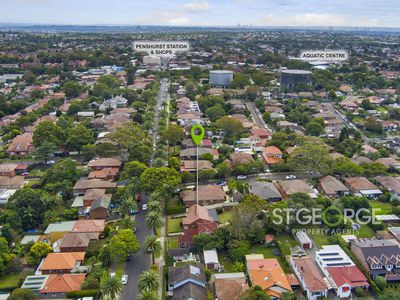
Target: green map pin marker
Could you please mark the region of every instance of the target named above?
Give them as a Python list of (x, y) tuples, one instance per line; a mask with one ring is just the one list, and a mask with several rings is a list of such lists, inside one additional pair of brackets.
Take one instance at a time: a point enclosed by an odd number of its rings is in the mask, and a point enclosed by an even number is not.
[[(197, 146), (199, 146), (204, 137), (205, 133), (205, 132), (204, 128), (200, 125), (198, 124), (191, 127), (191, 135), (192, 139)], [(196, 130), (200, 132), (197, 134), (196, 135)]]

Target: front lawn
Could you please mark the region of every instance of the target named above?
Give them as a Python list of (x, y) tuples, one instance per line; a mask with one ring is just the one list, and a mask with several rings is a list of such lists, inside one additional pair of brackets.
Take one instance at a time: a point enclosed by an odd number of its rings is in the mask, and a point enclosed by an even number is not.
[(168, 218), (168, 233), (173, 233), (182, 232), (182, 218)]
[(168, 239), (168, 249), (174, 249), (179, 248), (179, 242), (178, 237), (171, 237), (169, 238)]
[(226, 211), (222, 212), (222, 213), (218, 215), (218, 222), (221, 224), (223, 224), (231, 220), (232, 218), (232, 211)]
[(392, 214), (393, 208), (392, 204), (388, 202), (382, 202), (375, 200), (370, 200), (369, 202), (371, 206), (372, 209), (376, 209), (377, 211), (374, 213), (377, 215), (381, 215)]
[(1, 278), (0, 279), (0, 290), (14, 287), (18, 287), (19, 283), (19, 274), (11, 274), (13, 275), (8, 275)]

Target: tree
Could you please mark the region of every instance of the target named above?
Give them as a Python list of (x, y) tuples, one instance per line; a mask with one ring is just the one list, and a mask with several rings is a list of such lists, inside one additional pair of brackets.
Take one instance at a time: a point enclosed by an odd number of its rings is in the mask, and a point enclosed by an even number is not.
[(387, 287), (387, 283), (385, 279), (381, 276), (376, 276), (378, 277), (375, 277), (374, 281), (376, 285), (377, 285), (379, 289), (383, 290)]
[(152, 257), (152, 263), (155, 264), (155, 255), (157, 255), (161, 250), (161, 245), (160, 241), (157, 240), (157, 236), (153, 235), (149, 236), (147, 236), (144, 242), (144, 250), (147, 252), (151, 253)]
[(140, 292), (145, 291), (154, 291), (158, 289), (158, 284), (159, 280), (158, 279), (158, 275), (155, 271), (151, 270), (149, 271), (145, 271), (139, 276), (138, 287), (138, 288)]
[(133, 198), (132, 196), (129, 196), (122, 198), (119, 209), (119, 212), (122, 217), (128, 216), (132, 210), (136, 210), (137, 212), (137, 203)]
[(168, 167), (172, 168), (178, 171), (180, 170), (180, 162), (178, 158), (176, 157), (170, 157), (168, 160)]
[(242, 123), (239, 121), (233, 118), (226, 116), (219, 119), (216, 124), (218, 127), (225, 131), (227, 136), (230, 137), (235, 138), (240, 136), (244, 129)]
[(315, 136), (320, 136), (324, 131), (324, 129), (322, 125), (316, 122), (311, 122), (307, 124), (305, 128), (308, 135)]
[(381, 293), (379, 293), (378, 299), (381, 300), (387, 300), (400, 299), (400, 289), (396, 287), (387, 287), (389, 288), (385, 288)]
[(109, 276), (104, 282), (101, 286), (101, 291), (104, 296), (108, 299), (114, 300), (118, 299), (122, 291), (123, 287), (120, 279), (116, 276)]
[(37, 159), (46, 161), (51, 158), (54, 157), (54, 153), (57, 149), (57, 146), (50, 142), (46, 141), (36, 148), (35, 154), (36, 152), (36, 157)]
[(225, 178), (230, 177), (232, 173), (232, 169), (231, 164), (225, 161), (216, 166), (216, 170), (219, 178)]
[(0, 237), (0, 275), (3, 275), (3, 272), (5, 272), (7, 265), (9, 262), (13, 257), (14, 256), (10, 255), (10, 250), (7, 241), (4, 237)]
[(158, 190), (169, 193), (174, 191), (181, 182), (181, 178), (179, 173), (174, 169), (166, 167), (161, 167), (157, 168), (149, 168), (144, 171), (140, 177), (140, 182), (142, 187), (144, 191), (150, 192)]
[(382, 133), (383, 131), (383, 127), (382, 122), (378, 120), (374, 117), (368, 117), (364, 123), (365, 129), (369, 131), (377, 132), (378, 133)]
[(147, 169), (147, 166), (144, 164), (140, 162), (136, 161), (133, 161), (126, 163), (123, 170), (121, 175), (121, 179), (128, 179), (133, 177), (137, 177), (137, 178), (141, 176), (143, 172)]
[(140, 249), (140, 244), (131, 229), (120, 229), (111, 239), (109, 245), (108, 245), (112, 260), (116, 260), (123, 261), (129, 254), (138, 252)]
[(154, 291), (141, 291), (137, 296), (137, 300), (158, 300), (159, 298), (156, 292)]
[(33, 143), (35, 147), (40, 147), (43, 143), (47, 142), (52, 144), (58, 147), (60, 145), (65, 141), (65, 138), (64, 131), (58, 126), (51, 121), (47, 120), (46, 120), (38, 124), (33, 133)]
[(70, 158), (69, 158), (62, 160), (58, 161), (49, 168), (46, 172), (45, 182), (48, 183), (56, 183), (66, 181), (70, 182), (70, 183), (75, 181), (79, 178), (80, 174), (80, 173), (77, 168), (77, 163)]
[(298, 171), (304, 171), (308, 172), (317, 171), (323, 174), (329, 173), (329, 164), (330, 160), (328, 147), (318, 138), (308, 138), (301, 146), (296, 148), (290, 156), (288, 160), (288, 164), (291, 169)]
[(62, 88), (62, 89), (64, 92), (66, 97), (69, 98), (73, 98), (78, 96), (82, 93), (83, 89), (81, 85), (77, 82), (72, 80), (70, 80), (66, 82), (65, 83)]
[(37, 299), (37, 297), (35, 293), (32, 290), (23, 288), (17, 288), (16, 290), (15, 288), (7, 299), (8, 300), (32, 300)]
[(180, 142), (181, 142), (184, 136), (183, 133), (183, 129), (179, 126), (175, 124), (169, 124), (167, 129), (166, 130), (162, 132), (161, 136), (163, 140), (168, 141), (168, 144), (174, 146)]
[(243, 261), (250, 248), (249, 244), (247, 241), (239, 240), (234, 240), (230, 242), (228, 249), (228, 254), (230, 259), (234, 262), (239, 261)]
[(242, 294), (240, 295), (238, 299), (241, 300), (268, 300), (272, 299), (270, 297), (260, 286), (257, 285), (248, 289)]
[(27, 230), (31, 229), (43, 224), (47, 203), (46, 199), (47, 195), (43, 190), (35, 190), (26, 186), (25, 188), (19, 190), (11, 196), (9, 204), (15, 211), (20, 217), (22, 221), (22, 229)]
[(66, 143), (69, 150), (74, 151), (81, 151), (83, 146), (94, 142), (94, 136), (92, 130), (89, 129), (81, 124), (79, 124), (68, 131), (68, 135)]
[(211, 107), (207, 108), (205, 112), (206, 114), (210, 119), (213, 122), (226, 115), (226, 113), (223, 107), (219, 104), (218, 104)]
[(49, 253), (53, 252), (53, 251), (52, 247), (48, 244), (44, 242), (38, 241), (30, 248), (28, 256), (28, 262), (32, 265), (37, 265), (43, 257), (46, 257)]
[(345, 157), (340, 157), (332, 161), (332, 166), (331, 164), (332, 172), (335, 174), (360, 174), (363, 172), (363, 168), (349, 159)]
[(162, 226), (160, 225), (162, 224), (161, 213), (156, 211), (151, 211), (147, 213), (145, 218), (146, 224), (149, 228), (152, 228), (155, 235), (157, 234), (157, 229)]

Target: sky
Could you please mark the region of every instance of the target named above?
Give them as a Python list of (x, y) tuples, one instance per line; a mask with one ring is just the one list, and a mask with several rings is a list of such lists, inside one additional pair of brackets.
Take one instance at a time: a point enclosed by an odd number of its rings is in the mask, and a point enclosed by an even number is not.
[(73, 25), (159, 25), (182, 26), (234, 26), (238, 25), (269, 26), (350, 26), (373, 27), (395, 27), (400, 28), (400, 0), (394, 0), (266, 0), (171, 0), (167, 1), (153, 0), (13, 0), (0, 0), (0, 23), (60, 24)]

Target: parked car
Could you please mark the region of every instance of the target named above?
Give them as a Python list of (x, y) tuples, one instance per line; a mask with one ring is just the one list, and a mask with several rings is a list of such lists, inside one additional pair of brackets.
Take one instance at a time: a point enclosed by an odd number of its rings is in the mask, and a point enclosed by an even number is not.
[(239, 180), (243, 180), (247, 179), (247, 176), (243, 175), (238, 175), (237, 178)]
[(122, 284), (125, 285), (127, 284), (128, 280), (128, 275), (123, 275), (121, 279)]
[(142, 210), (145, 211), (146, 211), (148, 206), (146, 205), (148, 204), (143, 204), (142, 206)]
[(298, 178), (294, 175), (289, 175), (287, 176), (286, 177), (287, 180), (292, 180)]
[(50, 165), (55, 164), (55, 161), (54, 160), (50, 160), (45, 162), (47, 163), (45, 164)]
[(227, 182), (225, 181), (220, 181), (222, 182), (218, 182), (217, 185), (219, 186), (223, 186), (227, 184)]

